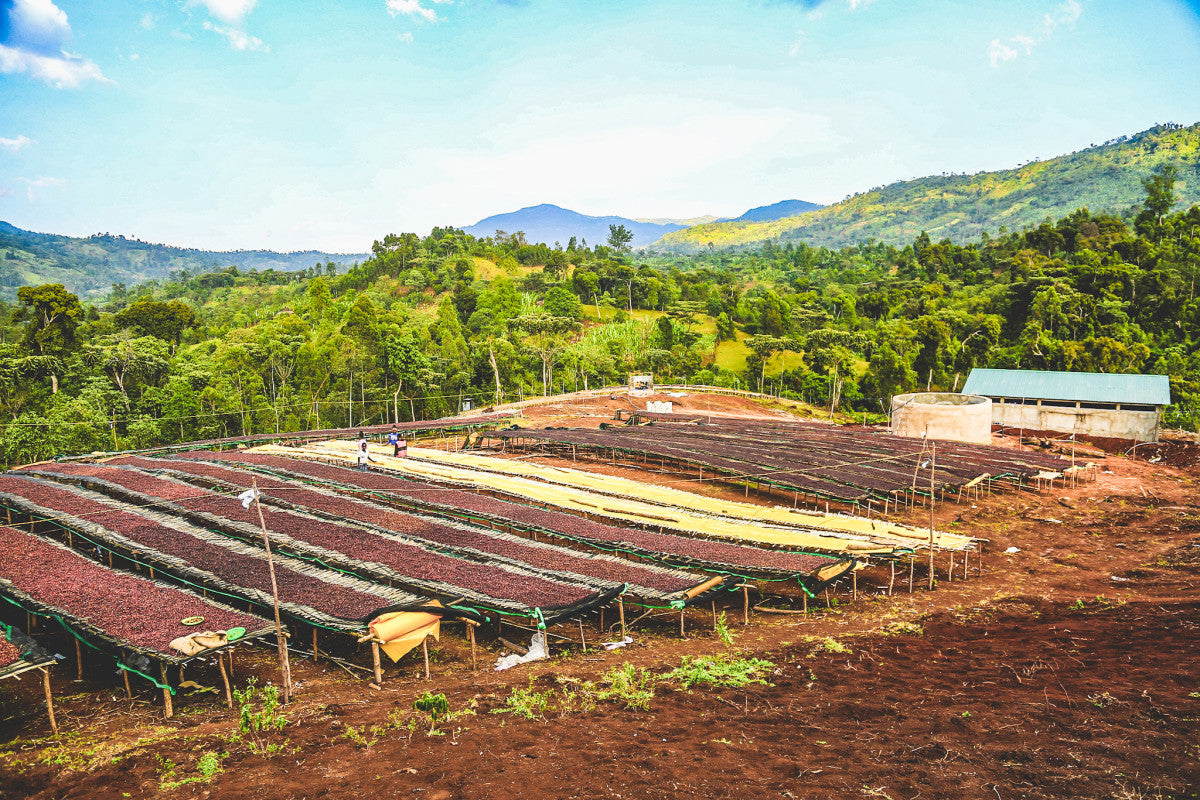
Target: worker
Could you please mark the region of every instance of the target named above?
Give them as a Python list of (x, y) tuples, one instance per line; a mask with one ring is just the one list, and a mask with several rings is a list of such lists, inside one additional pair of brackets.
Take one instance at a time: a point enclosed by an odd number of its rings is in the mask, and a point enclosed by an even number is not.
[(357, 445), (357, 459), (360, 470), (368, 471), (368, 462), (370, 459), (367, 439), (365, 433), (360, 431), (359, 438)]
[(400, 437), (394, 425), (386, 438), (387, 443), (393, 446), (393, 457), (399, 457)]

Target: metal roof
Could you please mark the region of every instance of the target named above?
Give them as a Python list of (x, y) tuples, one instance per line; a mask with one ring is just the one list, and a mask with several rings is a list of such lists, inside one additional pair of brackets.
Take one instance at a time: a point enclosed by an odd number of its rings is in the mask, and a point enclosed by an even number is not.
[(1148, 375), (977, 368), (972, 370), (961, 392), (992, 397), (1042, 399), (1104, 403), (1113, 403), (1166, 406), (1171, 404), (1169, 378), (1164, 375)]

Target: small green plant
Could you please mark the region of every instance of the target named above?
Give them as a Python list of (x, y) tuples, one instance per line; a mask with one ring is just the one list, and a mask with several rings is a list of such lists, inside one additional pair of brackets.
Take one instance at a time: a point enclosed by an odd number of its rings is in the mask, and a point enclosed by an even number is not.
[(964, 711), (959, 715), (963, 718), (970, 718), (972, 715), (970, 711)]
[(549, 706), (553, 693), (553, 689), (540, 692), (535, 691), (531, 680), (530, 687), (513, 689), (502, 708), (494, 709), (492, 713), (510, 713), (526, 719), (544, 719), (545, 712)]
[(1091, 695), (1087, 698), (1092, 705), (1098, 708), (1103, 709), (1120, 702), (1115, 697), (1106, 691)]
[(885, 625), (881, 628), (880, 633), (886, 636), (920, 636), (924, 633), (923, 628), (920, 624), (912, 622), (893, 622)]
[(665, 679), (677, 681), (685, 688), (689, 689), (693, 686), (701, 683), (714, 687), (727, 687), (740, 688), (752, 683), (767, 684), (764, 676), (774, 669), (774, 663), (762, 659), (752, 658), (739, 658), (728, 655), (705, 656), (692, 657), (684, 656), (681, 665), (665, 675)]
[(818, 649), (833, 653), (844, 654), (852, 653), (852, 649), (848, 646), (831, 637), (822, 637), (814, 639), (818, 645)]
[(413, 702), (413, 706), (414, 710), (428, 714), (435, 723), (439, 718), (448, 714), (450, 709), (448, 700), (444, 693), (440, 693), (434, 694), (427, 690)]
[(168, 791), (188, 784), (207, 784), (224, 771), (222, 764), (223, 759), (228, 757), (228, 753), (218, 753), (214, 751), (206, 751), (199, 758), (196, 765), (196, 774), (176, 779), (178, 772), (178, 766), (169, 758), (161, 756), (156, 756), (159, 775), (159, 789)]
[(1080, 610), (1084, 609), (1085, 605), (1083, 599), (1077, 599), (1076, 602), (1069, 607), (1070, 610)]
[(726, 648), (732, 648), (734, 642), (734, 638), (727, 622), (726, 614), (723, 610), (714, 622), (714, 631), (718, 639), (724, 644)]
[(272, 741), (273, 735), (283, 730), (288, 722), (280, 711), (279, 691), (275, 686), (258, 687), (252, 678), (245, 689), (232, 691), (239, 710), (239, 728), (238, 735), (247, 742), (252, 752), (260, 755), (271, 756), (281, 751), (284, 744)]
[(619, 667), (615, 667), (601, 676), (601, 680), (607, 683), (608, 687), (596, 691), (596, 698), (602, 700), (616, 699), (625, 703), (628, 709), (647, 709), (654, 694), (655, 677), (643, 667), (639, 668), (630, 663), (626, 663)]

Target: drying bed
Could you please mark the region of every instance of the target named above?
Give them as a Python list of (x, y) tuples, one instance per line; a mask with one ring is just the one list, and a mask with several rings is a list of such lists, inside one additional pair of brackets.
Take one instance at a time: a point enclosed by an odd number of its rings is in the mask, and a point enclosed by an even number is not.
[(937, 465), (931, 465), (929, 444), (857, 426), (724, 420), (702, 425), (657, 424), (586, 429), (516, 429), (481, 433), (481, 439), (495, 440), (521, 447), (529, 444), (563, 453), (587, 452), (596, 455), (621, 453), (652, 465), (650, 458), (714, 470), (730, 478), (786, 488), (805, 495), (859, 505), (875, 500), (892, 500), (900, 493), (928, 491), (931, 466), (936, 466), (933, 482), (934, 491), (950, 491), (984, 475), (1020, 484), (1045, 469), (1061, 470), (1066, 464), (1057, 457), (983, 445), (937, 442)]
[[(269, 475), (259, 475), (256, 480), (264, 502), (340, 519), (353, 519), (359, 524), (369, 524), (386, 531), (440, 545), (475, 550), (482, 557), (506, 558), (532, 568), (570, 579), (577, 577), (608, 582), (609, 587), (627, 584), (631, 592), (647, 599), (672, 600), (706, 581), (706, 576), (652, 565), (640, 565), (610, 556), (585, 555), (565, 547), (538, 542), (475, 525), (453, 524), (347, 497)], [(220, 465), (176, 459), (153, 459), (127, 456), (106, 463), (159, 471), (184, 480), (201, 481), (206, 485), (224, 491), (247, 485), (252, 477), (249, 473)]]
[[(0, 477), (0, 503), (32, 518), (49, 520), (103, 548), (199, 587), (270, 609), (273, 603), (270, 575), (265, 552), (196, 527), (163, 514), (110, 499), (99, 494), (23, 476), (4, 475)], [(399, 604), (418, 604), (422, 598), (391, 588), (374, 585), (328, 570), (316, 568), (294, 559), (276, 556), (274, 566), (282, 612), (310, 624), (348, 632), (360, 632), (379, 609)]]
[(180, 620), (196, 616), (203, 617), (206, 630), (228, 630), (239, 626), (248, 632), (246, 638), (260, 638), (272, 633), (267, 620), (200, 597), (178, 588), (102, 566), (59, 544), (7, 526), (0, 526), (0, 594), (28, 612), (58, 618), (74, 635), (94, 646), (128, 659), (130, 655), (147, 657), (158, 661), (182, 664), (194, 659), (169, 648), (170, 641), (196, 632), (196, 628), (183, 625)]
[[(466, 601), (468, 605), (526, 616), (565, 614), (606, 602), (621, 591), (621, 586), (606, 592), (595, 587), (574, 584), (531, 573), (512, 564), (479, 561), (373, 530), (347, 521), (340, 523), (303, 513), (263, 507), (261, 511), (274, 548), (373, 580), (399, 584), (410, 591)], [(106, 472), (104, 467), (85, 464), (39, 465), (46, 477), (77, 482), (105, 494), (140, 504), (153, 504), (163, 512), (180, 515), (190, 521), (254, 543), (261, 541), (258, 513), (253, 509), (245, 509), (236, 499), (172, 479), (129, 470)]]
[(368, 493), (387, 502), (401, 503), (436, 513), (511, 524), (603, 550), (646, 557), (669, 564), (711, 572), (757, 578), (801, 578), (814, 591), (814, 575), (846, 560), (827, 556), (612, 526), (572, 515), (431, 484), (410, 481), (375, 471), (361, 471), (320, 462), (258, 453), (229, 451), (217, 453), (198, 452), (186, 454), (185, 460), (233, 463), (267, 470), (273, 473), (324, 484), (341, 490)]
[(364, 433), (370, 436), (383, 436), (394, 430), (401, 433), (416, 434), (460, 431), (495, 425), (510, 419), (515, 415), (511, 411), (458, 418), (443, 418), (434, 420), (334, 429), (319, 429), (288, 433), (258, 434), (189, 442), (137, 451), (143, 453), (166, 452), (189, 449), (251, 444), (285, 440), (292, 441), (309, 441), (340, 437), (344, 438)]
[(57, 661), (30, 637), (19, 629), (0, 623), (0, 679), (18, 676), (30, 670), (53, 666)]

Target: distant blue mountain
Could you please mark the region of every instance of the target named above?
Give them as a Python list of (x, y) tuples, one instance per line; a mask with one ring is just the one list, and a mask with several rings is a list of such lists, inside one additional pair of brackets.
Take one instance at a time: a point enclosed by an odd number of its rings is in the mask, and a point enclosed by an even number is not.
[(609, 225), (623, 225), (633, 234), (632, 247), (646, 246), (667, 233), (682, 229), (685, 225), (648, 223), (618, 216), (589, 216), (550, 204), (542, 204), (488, 217), (464, 229), (466, 233), (479, 237), (493, 236), (498, 229), (510, 234), (520, 231), (524, 233), (527, 241), (534, 243), (540, 242), (549, 245), (559, 242), (565, 247), (572, 236), (580, 240), (586, 239), (589, 245), (603, 244), (609, 239)]
[(778, 202), (770, 205), (750, 209), (732, 222), (766, 222), (793, 216), (803, 213), (820, 209), (821, 205), (805, 201), (792, 199)]

